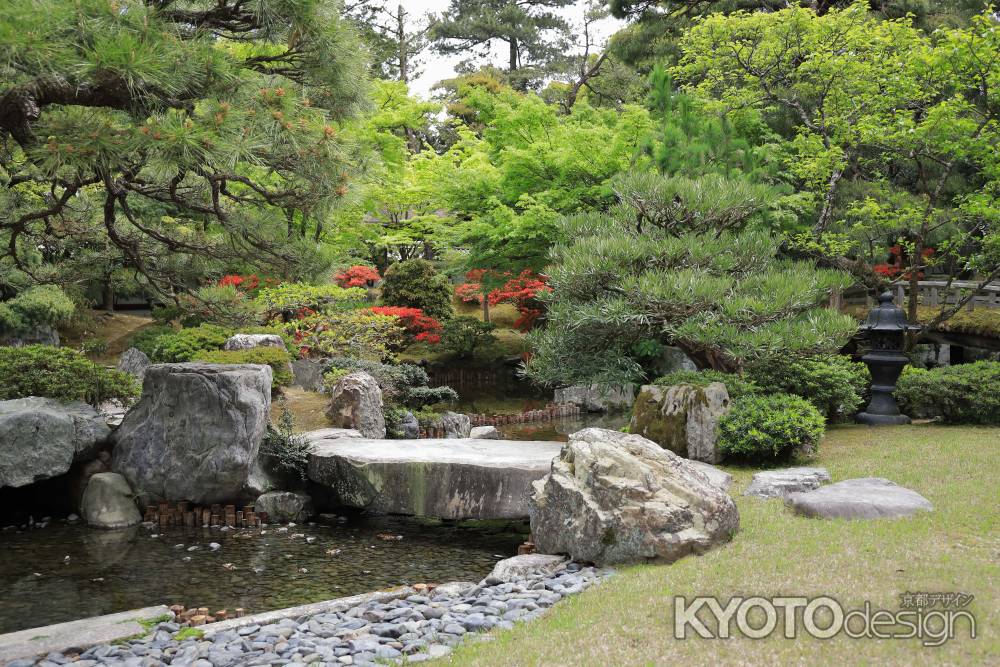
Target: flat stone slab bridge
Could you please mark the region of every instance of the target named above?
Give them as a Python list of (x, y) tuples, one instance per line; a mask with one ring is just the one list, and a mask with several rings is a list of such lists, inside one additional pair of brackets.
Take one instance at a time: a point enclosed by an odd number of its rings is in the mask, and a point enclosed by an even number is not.
[(308, 468), (308, 476), (314, 482), (330, 488), (340, 505), (381, 512), (455, 519), (522, 519), (528, 517), (528, 505), (533, 482), (549, 473), (552, 461), (560, 452), (563, 443), (548, 441), (516, 441), (468, 438), (388, 440), (364, 439), (354, 431), (340, 429), (324, 429), (303, 434), (315, 446)]

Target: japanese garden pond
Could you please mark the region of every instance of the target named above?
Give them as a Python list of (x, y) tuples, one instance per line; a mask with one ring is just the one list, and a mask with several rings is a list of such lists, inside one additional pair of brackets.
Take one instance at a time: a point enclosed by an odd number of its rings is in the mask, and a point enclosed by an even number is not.
[(0, 532), (0, 588), (0, 633), (159, 604), (180, 604), (230, 610), (243, 607), (247, 614), (346, 596), (406, 584), (480, 579), (490, 572), (496, 561), (514, 555), (518, 544), (526, 539), (521, 526), (505, 526), (500, 530), (394, 517), (357, 515), (332, 521), (285, 526), (269, 525), (262, 529), (152, 528), (137, 526), (125, 530), (105, 531), (57, 520), (42, 529)]

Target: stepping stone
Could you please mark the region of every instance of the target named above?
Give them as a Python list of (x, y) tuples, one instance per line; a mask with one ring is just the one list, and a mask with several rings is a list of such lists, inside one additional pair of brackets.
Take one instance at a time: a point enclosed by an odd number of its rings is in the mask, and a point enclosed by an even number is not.
[(812, 491), (819, 488), (825, 482), (829, 482), (831, 478), (827, 470), (820, 467), (795, 467), (791, 468), (764, 471), (754, 474), (750, 485), (743, 494), (767, 499), (776, 498), (786, 498), (790, 493)]
[(923, 511), (933, 511), (933, 505), (920, 494), (882, 478), (860, 478), (847, 480), (826, 486), (813, 491), (789, 494), (785, 502), (798, 513), (809, 517), (859, 519), (893, 518), (908, 517)]

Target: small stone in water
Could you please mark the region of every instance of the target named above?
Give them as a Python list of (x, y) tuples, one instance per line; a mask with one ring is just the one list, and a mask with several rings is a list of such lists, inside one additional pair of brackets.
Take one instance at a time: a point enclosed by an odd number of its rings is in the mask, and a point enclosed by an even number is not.
[(236, 569), (236, 566), (232, 563), (225, 563), (224, 565), (223, 563), (223, 568), (230, 571)]
[(185, 545), (181, 543), (180, 544), (176, 544), (175, 543), (174, 548), (181, 549), (179, 548), (184, 548)]
[(215, 551), (221, 548), (221, 544), (215, 542), (211, 542), (208, 546), (213, 551)]
[(308, 573), (308, 569), (304, 567), (302, 567), (297, 570), (301, 573)]
[(71, 558), (68, 554), (66, 557), (65, 555), (64, 561), (63, 559), (64, 564), (69, 564), (71, 559)]
[(74, 522), (79, 520), (79, 516), (78, 515), (74, 513), (75, 514), (70, 514), (67, 518), (68, 523), (69, 522)]
[(191, 561), (193, 559), (189, 556), (186, 556), (182, 558), (182, 561), (187, 562)]
[(342, 551), (341, 549), (333, 548), (326, 550), (326, 555), (330, 556), (334, 556), (339, 555)]
[(188, 547), (187, 551), (189, 552), (193, 552), (198, 550), (200, 547), (197, 545), (193, 545), (190, 547)]
[(312, 544), (316, 542), (316, 537), (310, 536), (311, 537), (306, 537), (306, 543), (311, 544)]

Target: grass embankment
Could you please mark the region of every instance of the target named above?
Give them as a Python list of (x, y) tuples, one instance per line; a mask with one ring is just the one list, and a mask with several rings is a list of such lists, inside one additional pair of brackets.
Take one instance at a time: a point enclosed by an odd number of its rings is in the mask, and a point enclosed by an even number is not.
[[(911, 519), (871, 521), (828, 521), (796, 517), (778, 501), (766, 501), (742, 496), (755, 470), (728, 468), (736, 478), (731, 492), (739, 507), (742, 527), (731, 543), (699, 557), (689, 557), (669, 566), (630, 566), (605, 583), (560, 604), (544, 618), (493, 635), (493, 641), (464, 645), (451, 660), (462, 665), (775, 665), (804, 664), (853, 665), (953, 664), (982, 665), (1000, 663), (998, 565), (1000, 558), (1000, 500), (998, 496), (1000, 429), (916, 425), (884, 428), (840, 427), (829, 430), (815, 464), (827, 467), (836, 482), (850, 477), (881, 476), (918, 491), (934, 503), (935, 512)], [(899, 595), (906, 592), (966, 592), (976, 596), (969, 608), (977, 619), (978, 638), (970, 641), (962, 624), (959, 637), (938, 648), (926, 648), (916, 639), (852, 639), (841, 635), (825, 641), (803, 637), (785, 640), (779, 631), (767, 639), (673, 639), (673, 596), (717, 595), (724, 606), (731, 596), (830, 595), (852, 610), (871, 600), (873, 609), (899, 610)]]
[[(980, 307), (973, 311), (962, 309), (948, 319), (934, 327), (934, 331), (981, 336), (991, 338), (1000, 338), (1000, 309)], [(942, 308), (938, 306), (929, 306), (919, 305), (917, 311), (917, 320), (924, 326), (940, 314)], [(848, 306), (843, 311), (861, 320), (866, 319), (869, 308), (863, 306)]]
[[(494, 333), (497, 339), (496, 345), (491, 349), (477, 352), (475, 359), (466, 361), (473, 363), (487, 363), (496, 359), (520, 355), (525, 349), (525, 334), (514, 328), (514, 324), (521, 314), (511, 304), (500, 304), (490, 308), (490, 320), (496, 327)], [(398, 359), (402, 362), (417, 362), (422, 360), (432, 363), (447, 363), (454, 360), (454, 356), (438, 345), (427, 345), (418, 343), (399, 354)], [(464, 302), (456, 297), (453, 301), (455, 316), (471, 316), (483, 320), (482, 305)]]

